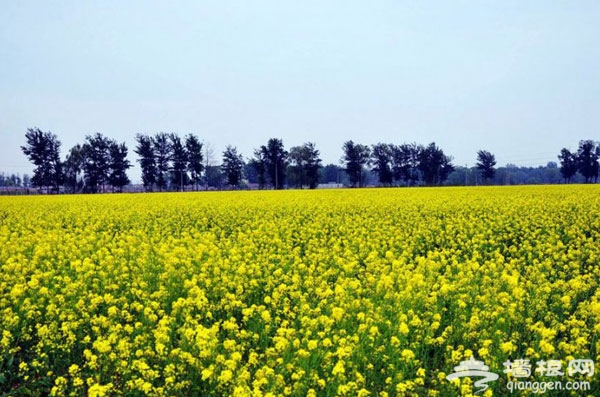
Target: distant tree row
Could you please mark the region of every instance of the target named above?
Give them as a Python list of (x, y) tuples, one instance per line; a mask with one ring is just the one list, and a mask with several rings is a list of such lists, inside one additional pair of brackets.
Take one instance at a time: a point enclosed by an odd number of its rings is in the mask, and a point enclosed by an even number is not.
[[(597, 182), (599, 174), (600, 143), (589, 140), (581, 140), (576, 152), (563, 148), (558, 156), (560, 163), (559, 171), (565, 183), (572, 183), (578, 172), (586, 183)], [(496, 172), (495, 168), (496, 162), (494, 155), (487, 151), (479, 150), (477, 160), (477, 169), (480, 173), (483, 181), (499, 184), (494, 179)], [(546, 169), (553, 170), (557, 168), (555, 163), (548, 163)], [(513, 169), (518, 167), (507, 165), (506, 169)], [(545, 180), (548, 183), (557, 183), (552, 181)], [(539, 180), (536, 177), (532, 180)]]
[(313, 189), (317, 187), (319, 180), (319, 172), (322, 161), (319, 156), (320, 154), (316, 148), (314, 143), (308, 142), (300, 146), (291, 147), (289, 152), (285, 150), (283, 143), (281, 139), (271, 138), (267, 143), (267, 145), (263, 145), (254, 151), (254, 157), (250, 159), (249, 164), (255, 175), (259, 188), (264, 188), (270, 186), (275, 189), (283, 189), (287, 183), (291, 186), (298, 188), (306, 187)]
[(453, 171), (452, 159), (448, 156), (433, 142), (426, 146), (414, 143), (397, 145), (393, 144), (379, 143), (369, 147), (361, 144), (357, 144), (350, 140), (343, 144), (345, 169), (349, 177), (351, 186), (360, 187), (365, 185), (366, 178), (365, 167), (371, 165), (371, 169), (377, 176), (379, 184), (383, 186), (403, 185), (408, 186), (413, 186), (420, 182), (426, 185), (438, 185), (443, 183)]
[[(482, 182), (486, 182), (494, 184), (507, 184), (507, 181), (516, 180), (520, 183), (558, 183), (556, 170), (557, 168), (565, 183), (570, 183), (574, 181), (580, 181), (586, 183), (597, 183), (599, 175), (600, 147), (600, 143), (589, 140), (581, 140), (576, 152), (563, 148), (558, 156), (560, 163), (560, 169), (555, 162), (549, 162), (546, 167), (518, 167), (510, 164), (505, 167), (501, 168), (502, 174), (501, 178), (495, 180), (496, 170), (494, 167), (496, 164), (495, 156), (489, 152), (481, 149), (478, 153), (476, 168), (482, 178)], [(576, 178), (578, 172), (581, 176), (582, 180)], [(543, 169), (546, 172), (540, 174)], [(468, 180), (468, 175), (464, 177)]]
[(137, 145), (135, 149), (142, 172), (142, 181), (146, 191), (153, 191), (155, 187), (160, 191), (167, 190), (170, 186), (182, 191), (188, 185), (192, 185), (197, 190), (201, 180), (202, 173), (205, 168), (203, 152), (203, 144), (198, 137), (192, 134), (187, 135), (184, 141), (175, 133), (168, 134), (161, 132), (152, 136), (143, 134), (136, 135)]
[(26, 145), (21, 148), (23, 152), (35, 166), (31, 184), (41, 191), (45, 189), (47, 192), (58, 192), (62, 185), (69, 193), (87, 192), (91, 193), (104, 192), (106, 187), (110, 186), (113, 191), (121, 191), (123, 187), (130, 183), (125, 171), (131, 167), (127, 157), (127, 149), (124, 143), (119, 144), (114, 140), (105, 137), (98, 133), (86, 136), (85, 141), (83, 145), (78, 144), (69, 150), (64, 162), (60, 160), (60, 149), (61, 143), (55, 134), (35, 128), (27, 130), (26, 137)]
[(22, 176), (18, 174), (5, 174), (3, 171), (0, 175), (0, 187), (20, 187), (27, 188), (31, 186), (31, 179), (29, 175), (25, 174)]
[[(153, 135), (137, 133), (135, 150), (142, 173), (142, 183), (146, 191), (184, 191), (188, 185), (197, 191), (203, 183), (204, 188), (239, 188), (247, 184), (256, 184), (258, 188), (282, 189), (287, 187), (315, 189), (322, 182), (361, 188), (366, 185), (395, 186), (476, 184), (557, 183), (558, 173), (567, 182), (597, 182), (600, 156), (600, 144), (590, 140), (581, 141), (576, 153), (563, 148), (559, 154), (560, 168), (554, 163), (536, 169), (509, 165), (496, 169), (496, 157), (487, 150), (478, 150), (476, 168), (454, 167), (451, 159), (433, 142), (425, 146), (416, 143), (404, 144), (379, 143), (369, 146), (350, 141), (343, 142), (341, 166), (330, 164), (323, 166), (319, 151), (311, 141), (286, 150), (281, 139), (273, 138), (253, 151), (253, 156), (246, 162), (235, 146), (227, 146), (222, 155), (221, 165), (214, 165), (212, 148), (191, 133), (182, 138), (178, 134), (161, 132)], [(0, 178), (0, 186), (36, 186), (38, 190), (48, 192), (92, 193), (109, 191), (120, 192), (130, 182), (126, 172), (132, 166), (127, 158), (128, 150), (125, 143), (119, 143), (98, 133), (86, 136), (83, 144), (77, 144), (69, 150), (63, 162), (60, 157), (61, 143), (55, 134), (32, 127), (25, 135), (26, 143), (21, 149), (35, 167), (32, 178), (24, 182), (15, 176)]]

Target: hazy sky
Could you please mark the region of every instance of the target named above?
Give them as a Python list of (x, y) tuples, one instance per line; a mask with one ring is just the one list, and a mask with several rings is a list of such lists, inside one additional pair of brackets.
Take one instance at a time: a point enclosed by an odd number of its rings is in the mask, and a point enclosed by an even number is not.
[[(234, 144), (246, 156), (271, 137), (281, 137), (286, 147), (315, 141), (325, 162), (339, 162), (342, 143), (348, 139), (367, 144), (380, 142), (435, 142), (460, 165), (474, 165), (477, 149), (487, 149), (496, 155), (499, 164), (538, 165), (555, 159), (561, 147), (576, 148), (579, 138), (600, 139), (600, 1), (311, 1), (34, 1), (4, 1), (0, 13), (0, 171), (30, 173), (32, 168), (20, 150), (27, 128), (36, 126), (59, 135), (64, 151), (96, 131), (129, 144), (131, 161), (135, 163), (134, 142), (135, 133), (175, 132), (184, 135), (191, 132), (212, 143), (219, 155), (227, 144)], [(138, 162), (129, 176), (139, 181)]]

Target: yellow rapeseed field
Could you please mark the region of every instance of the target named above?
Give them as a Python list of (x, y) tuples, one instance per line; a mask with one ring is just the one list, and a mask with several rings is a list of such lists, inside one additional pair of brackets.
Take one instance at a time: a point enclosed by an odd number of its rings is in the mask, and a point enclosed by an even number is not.
[[(141, 396), (235, 395), (352, 396), (450, 396), (476, 393), (471, 378), (449, 381), (445, 378), (460, 362), (474, 356), (501, 375), (481, 396), (507, 394), (503, 362), (516, 359), (560, 360), (564, 370), (569, 359), (599, 359), (600, 309), (600, 186), (504, 187), (386, 189), (25, 197), (0, 197), (0, 395)], [(593, 375), (589, 395), (600, 394), (597, 374)]]

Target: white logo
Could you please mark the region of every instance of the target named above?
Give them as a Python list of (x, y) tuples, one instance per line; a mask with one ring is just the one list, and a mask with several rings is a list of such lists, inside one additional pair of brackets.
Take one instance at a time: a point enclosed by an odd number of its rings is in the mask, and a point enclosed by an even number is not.
[[(566, 371), (562, 372), (562, 362), (558, 360), (537, 361), (535, 370), (529, 359), (517, 359), (513, 361), (509, 360), (503, 363), (505, 368), (503, 372), (509, 376), (506, 386), (511, 393), (515, 391), (530, 391), (542, 394), (549, 390), (559, 390), (578, 391), (591, 390), (590, 381), (577, 380), (561, 382), (553, 379), (568, 374), (569, 378), (576, 375), (591, 377), (595, 374), (594, 360), (588, 359), (574, 359), (570, 360)], [(469, 360), (460, 362), (458, 366), (454, 367), (454, 372), (445, 377), (449, 381), (465, 377), (482, 377), (474, 383), (474, 387), (479, 388), (474, 394), (478, 394), (488, 389), (488, 382), (495, 381), (499, 378), (499, 375), (489, 371), (489, 367), (472, 356)]]
[(447, 375), (447, 380), (452, 381), (452, 380), (464, 377), (484, 377), (474, 383), (474, 387), (481, 388), (475, 394), (481, 393), (489, 387), (486, 383), (497, 380), (499, 377), (498, 373), (488, 372), (489, 368), (484, 362), (475, 360), (473, 356), (468, 360), (461, 362), (459, 366), (454, 367), (454, 373)]

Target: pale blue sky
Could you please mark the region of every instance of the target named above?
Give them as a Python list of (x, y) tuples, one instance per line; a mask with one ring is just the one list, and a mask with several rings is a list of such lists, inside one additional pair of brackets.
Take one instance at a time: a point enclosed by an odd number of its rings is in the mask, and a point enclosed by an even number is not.
[[(314, 140), (325, 162), (339, 162), (342, 143), (348, 139), (367, 144), (435, 141), (460, 165), (474, 165), (477, 149), (486, 149), (496, 154), (499, 164), (539, 165), (555, 159), (561, 147), (576, 148), (579, 138), (600, 139), (600, 1), (448, 1), (440, 2), (396, 1), (164, 1), (3, 1), (0, 13), (0, 138), (0, 171), (25, 173), (32, 169), (20, 150), (27, 127), (36, 127), (56, 133), (63, 143), (63, 156), (68, 148), (96, 131), (129, 144), (131, 162), (135, 162), (134, 137), (137, 132), (192, 132), (213, 144), (218, 154), (230, 143), (247, 156), (270, 137), (281, 137), (287, 147)], [(139, 180), (138, 163), (130, 176)]]

